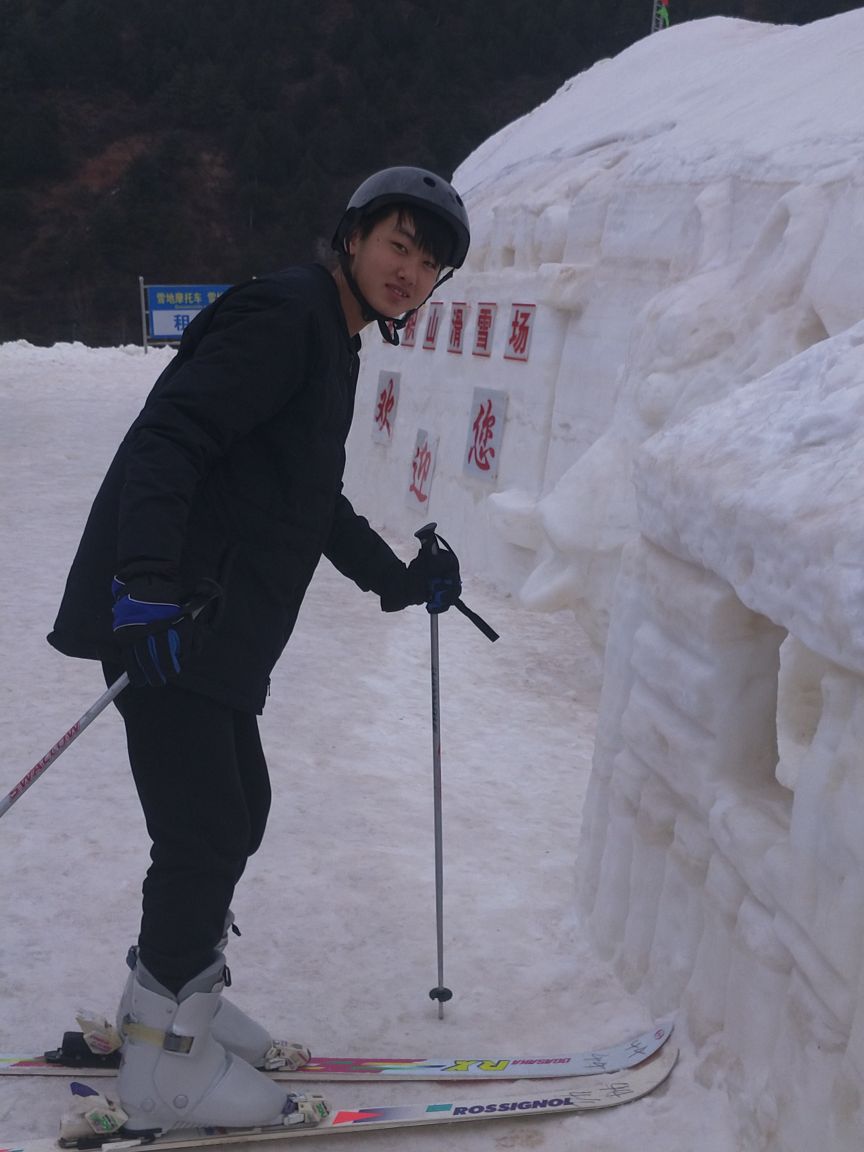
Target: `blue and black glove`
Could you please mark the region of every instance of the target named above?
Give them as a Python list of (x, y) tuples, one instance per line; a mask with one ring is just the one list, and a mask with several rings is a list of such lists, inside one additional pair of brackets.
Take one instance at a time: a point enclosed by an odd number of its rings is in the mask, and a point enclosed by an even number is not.
[(434, 549), (427, 541), (422, 545), (418, 554), (407, 566), (395, 571), (391, 576), (388, 587), (380, 596), (382, 610), (386, 612), (399, 611), (410, 605), (426, 603), (427, 611), (433, 614), (439, 614), (454, 605), (461, 595), (462, 587), (458, 560), (454, 552), (437, 537)]
[(121, 649), (124, 664), (132, 685), (160, 687), (180, 676), (184, 662), (191, 655), (196, 618), (205, 606), (220, 593), (215, 584), (185, 601), (175, 583), (156, 576), (135, 576), (125, 583), (115, 576), (112, 584), (113, 604), (113, 635)]
[(409, 566), (409, 573), (416, 568), (417, 575), (423, 580), (425, 585), (423, 599), (430, 614), (438, 614), (447, 610), (459, 600), (462, 590), (461, 578), (458, 559), (455, 554), (449, 547), (433, 550), (424, 545)]

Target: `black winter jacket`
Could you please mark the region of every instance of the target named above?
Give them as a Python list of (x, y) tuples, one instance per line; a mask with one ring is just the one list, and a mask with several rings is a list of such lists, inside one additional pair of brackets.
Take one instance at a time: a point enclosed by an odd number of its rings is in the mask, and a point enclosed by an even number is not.
[(180, 684), (246, 711), (262, 711), (271, 670), (292, 632), (304, 594), (322, 553), (363, 589), (380, 593), (403, 577), (405, 566), (341, 493), (345, 442), (352, 420), (360, 340), (349, 335), (333, 278), (324, 267), (307, 264), (234, 287), (194, 318), (185, 333), (176, 357), (163, 372), (119, 448), (93, 504), (48, 643), (67, 655), (118, 662), (119, 656), (112, 634), (111, 577), (151, 573), (177, 581), (188, 592), (205, 576), (216, 580), (224, 590), (221, 616), (181, 675)]

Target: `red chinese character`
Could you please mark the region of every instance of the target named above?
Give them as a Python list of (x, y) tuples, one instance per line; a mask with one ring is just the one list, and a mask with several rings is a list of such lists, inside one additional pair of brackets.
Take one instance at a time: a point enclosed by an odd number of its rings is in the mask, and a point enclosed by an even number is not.
[(423, 488), (428, 478), (432, 459), (432, 454), (428, 446), (428, 442), (422, 442), (416, 446), (414, 459), (412, 463), (412, 482), (408, 491), (414, 494), (420, 503), (425, 503), (428, 499), (428, 494), (424, 493)]
[(389, 417), (395, 405), (393, 379), (389, 378), (387, 387), (383, 389), (379, 395), (375, 415), (375, 422), (379, 430), (387, 432), (388, 437), (393, 435)]
[(463, 337), (465, 309), (463, 305), (458, 304), (454, 304), (452, 309), (450, 333), (448, 347), (448, 351), (461, 354)]
[(430, 312), (423, 344), (424, 350), (432, 350), (435, 348), (443, 304), (437, 302), (430, 305)]
[(493, 413), (492, 400), (490, 398), (485, 404), (481, 404), (472, 426), (474, 437), (473, 445), (469, 451), (468, 458), (469, 464), (472, 460), (479, 470), (488, 471), (491, 467), (491, 460), (495, 455), (495, 449), (488, 446), (493, 437), (496, 419)]
[(508, 348), (512, 349), (513, 358), (527, 359), (527, 349), (533, 309), (521, 309), (515, 305), (511, 322), (511, 331), (508, 343)]
[(473, 355), (489, 356), (492, 330), (495, 316), (496, 304), (479, 304)]
[(409, 318), (405, 326), (401, 343), (406, 347), (414, 347), (416, 336), (416, 329), (418, 317), (418, 312), (414, 311)]

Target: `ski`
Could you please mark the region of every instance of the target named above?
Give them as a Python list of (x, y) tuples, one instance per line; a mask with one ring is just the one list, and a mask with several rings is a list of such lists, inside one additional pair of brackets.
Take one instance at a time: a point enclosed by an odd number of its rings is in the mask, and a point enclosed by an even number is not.
[(440, 1100), (412, 1105), (372, 1107), (347, 1105), (331, 1106), (330, 1115), (317, 1126), (292, 1128), (283, 1126), (240, 1129), (179, 1129), (162, 1136), (147, 1133), (132, 1135), (119, 1132), (107, 1138), (91, 1137), (61, 1143), (52, 1138), (0, 1143), (0, 1152), (56, 1152), (63, 1147), (97, 1152), (104, 1150), (144, 1147), (163, 1150), (223, 1146), (269, 1140), (289, 1140), (347, 1132), (360, 1132), (428, 1125), (438, 1125), (576, 1113), (618, 1106), (645, 1096), (663, 1083), (670, 1074), (678, 1057), (677, 1048), (669, 1044), (636, 1067), (613, 1074), (600, 1074), (588, 1078), (576, 1088), (534, 1095), (496, 1093), (455, 1101)]
[[(605, 1048), (574, 1053), (545, 1056), (504, 1056), (396, 1059), (384, 1058), (315, 1056), (299, 1070), (270, 1072), (273, 1078), (282, 1081), (316, 1080), (386, 1081), (391, 1080), (491, 1080), (536, 1079), (593, 1075), (624, 1070), (644, 1061), (665, 1044), (673, 1030), (673, 1020), (659, 1021), (648, 1030), (627, 1041)], [(119, 1063), (119, 1053), (98, 1057), (88, 1050), (80, 1033), (66, 1033), (62, 1048), (39, 1055), (0, 1054), (0, 1074), (37, 1075), (79, 1075), (85, 1070), (88, 1077), (113, 1075)]]

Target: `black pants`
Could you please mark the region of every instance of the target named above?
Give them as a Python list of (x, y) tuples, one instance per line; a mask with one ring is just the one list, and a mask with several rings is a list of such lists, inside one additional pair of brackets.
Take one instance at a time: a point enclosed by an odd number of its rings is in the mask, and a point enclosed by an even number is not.
[[(261, 844), (270, 805), (270, 783), (255, 716), (172, 685), (163, 688), (127, 687), (115, 700), (125, 723), (130, 764), (152, 843), (151, 864), (143, 885), (143, 909), (139, 942), (139, 957), (154, 976), (174, 993), (212, 962), (235, 888), (248, 860)], [(105, 665), (104, 672), (110, 684), (123, 669)]]

